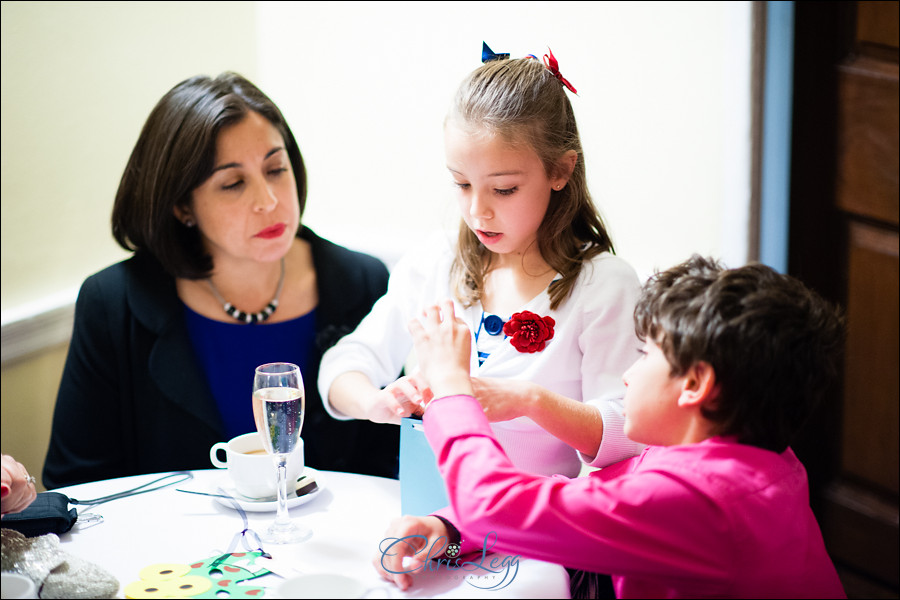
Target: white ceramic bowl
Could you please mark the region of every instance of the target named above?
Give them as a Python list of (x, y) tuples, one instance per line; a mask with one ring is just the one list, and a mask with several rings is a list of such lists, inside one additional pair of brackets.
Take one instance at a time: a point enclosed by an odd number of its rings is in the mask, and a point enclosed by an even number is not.
[(10, 573), (4, 572), (2, 575), (2, 599), (34, 599), (38, 598), (35, 584), (29, 577), (16, 573)]

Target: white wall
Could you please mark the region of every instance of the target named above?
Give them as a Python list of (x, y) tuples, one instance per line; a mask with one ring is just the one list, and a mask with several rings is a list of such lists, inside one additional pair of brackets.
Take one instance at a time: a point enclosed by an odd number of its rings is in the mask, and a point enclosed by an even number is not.
[(0, 206), (2, 210), (2, 307), (4, 324), (74, 300), (74, 292), (86, 276), (128, 255), (114, 243), (110, 230), (111, 209), (122, 172), (144, 122), (157, 100), (180, 80), (201, 73), (213, 75), (227, 69), (237, 70), (254, 79), (257, 74), (255, 7), (254, 2), (2, 2), (2, 168)]
[(450, 181), (444, 166), (441, 123), (457, 82), (479, 65), (483, 39), (496, 52), (543, 56), (549, 45), (579, 96), (572, 98), (584, 146), (589, 185), (612, 233), (618, 252), (645, 276), (698, 252), (716, 255), (735, 267), (746, 260), (749, 191), (751, 6), (749, 2), (259, 2), (259, 83), (284, 110), (307, 162), (311, 189), (305, 222), (324, 235), (349, 246), (369, 250), (392, 261), (429, 229), (457, 224), (457, 208), (449, 201)]
[(306, 223), (339, 242), (373, 252), (391, 263), (428, 229), (456, 225), (457, 209), (448, 199), (450, 184), (444, 168), (441, 125), (449, 99), (461, 78), (479, 64), (482, 39), (498, 52), (543, 55), (551, 46), (564, 74), (580, 92), (573, 100), (585, 148), (589, 182), (620, 253), (644, 275), (698, 252), (723, 256), (731, 265), (745, 261), (747, 200), (749, 196), (749, 92), (750, 2), (741, 2), (73, 2), (4, 2), (2, 6), (2, 307), (4, 324), (68, 301), (85, 276), (125, 256), (109, 235), (109, 215), (121, 171), (150, 107), (175, 83), (192, 74), (237, 70), (251, 77), (284, 109), (307, 161), (311, 187)]

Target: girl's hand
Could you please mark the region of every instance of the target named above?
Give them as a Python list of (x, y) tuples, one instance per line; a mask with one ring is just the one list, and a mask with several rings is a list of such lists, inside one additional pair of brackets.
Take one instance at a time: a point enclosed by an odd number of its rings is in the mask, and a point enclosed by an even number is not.
[(409, 325), (417, 356), (419, 372), (431, 389), (435, 397), (463, 394), (473, 395), (469, 374), (469, 367), (471, 352), (471, 334), (467, 325), (455, 316), (453, 302), (445, 299), (440, 304), (427, 308), (420, 319), (413, 319)]
[(420, 375), (416, 373), (408, 376), (401, 377), (376, 393), (370, 405), (370, 412), (367, 419), (377, 422), (389, 422), (399, 424), (401, 418), (408, 417), (414, 414), (420, 415), (433, 396), (432, 392)]
[(402, 418), (424, 411), (424, 406), (432, 397), (432, 393), (422, 377), (415, 374), (399, 378), (382, 389), (375, 386), (365, 374), (359, 371), (348, 371), (335, 378), (329, 391), (329, 401), (338, 412), (355, 419), (368, 420), (378, 423), (400, 424)]
[(426, 560), (442, 557), (449, 542), (448, 537), (449, 533), (443, 521), (433, 516), (422, 517), (404, 516), (393, 521), (386, 532), (378, 553), (373, 560), (374, 567), (384, 579), (394, 583), (402, 590), (408, 589), (414, 580), (409, 573), (420, 570)]
[(538, 400), (541, 388), (535, 384), (526, 381), (507, 379), (483, 378), (471, 378), (474, 395), (480, 402), (486, 416), (490, 422), (507, 421), (523, 416), (531, 416), (532, 408)]

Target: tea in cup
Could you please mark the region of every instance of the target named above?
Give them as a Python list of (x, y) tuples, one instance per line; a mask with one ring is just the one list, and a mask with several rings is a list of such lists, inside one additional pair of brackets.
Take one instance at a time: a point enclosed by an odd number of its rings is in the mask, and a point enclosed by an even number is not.
[[(277, 481), (275, 464), (272, 456), (265, 451), (259, 432), (253, 432), (238, 436), (227, 442), (220, 442), (213, 445), (210, 450), (210, 460), (215, 467), (227, 469), (236, 491), (249, 499), (264, 500), (274, 500), (277, 493)], [(292, 483), (297, 481), (304, 468), (303, 439), (289, 456), (287, 462), (287, 470), (288, 494), (293, 490)], [(224, 453), (224, 461), (219, 457)]]

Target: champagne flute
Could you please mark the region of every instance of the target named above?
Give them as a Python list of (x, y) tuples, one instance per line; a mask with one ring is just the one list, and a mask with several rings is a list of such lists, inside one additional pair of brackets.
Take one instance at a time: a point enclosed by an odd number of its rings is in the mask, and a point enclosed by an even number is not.
[(289, 363), (269, 363), (257, 367), (254, 379), (252, 401), (255, 421), (265, 448), (273, 457), (277, 473), (277, 516), (263, 538), (267, 542), (283, 544), (305, 541), (313, 534), (309, 528), (295, 523), (290, 518), (287, 507), (287, 459), (299, 443), (305, 409), (305, 396), (303, 382), (299, 367)]

